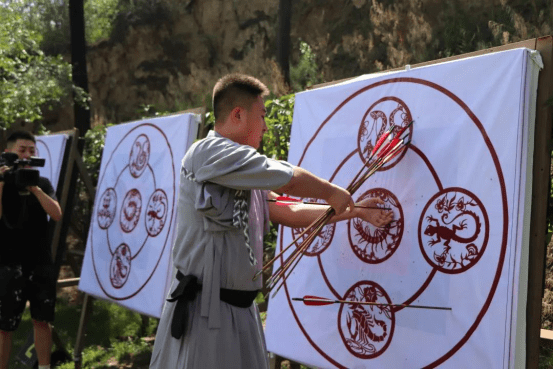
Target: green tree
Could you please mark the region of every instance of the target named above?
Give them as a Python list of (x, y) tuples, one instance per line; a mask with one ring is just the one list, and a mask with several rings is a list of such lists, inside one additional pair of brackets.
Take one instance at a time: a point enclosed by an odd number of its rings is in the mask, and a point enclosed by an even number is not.
[(295, 97), (294, 94), (269, 99), (265, 102), (266, 114), (265, 120), (268, 128), (266, 133), (263, 139), (263, 143), (261, 151), (268, 156), (280, 160), (287, 160), (289, 147), (291, 129)]
[(322, 74), (319, 69), (316, 63), (316, 56), (309, 44), (300, 40), (299, 47), (299, 59), (298, 63), (290, 68), (290, 82), (292, 90), (296, 92), (302, 91), (305, 89), (322, 82), (323, 80)]
[(109, 38), (112, 32), (116, 15), (123, 9), (118, 0), (87, 0), (84, 4), (86, 38), (88, 43), (92, 43)]
[[(40, 47), (48, 55), (66, 54), (70, 51), (69, 0), (4, 0), (3, 3), (19, 13), (27, 28), (41, 35)], [(126, 1), (114, 0), (84, 0), (84, 7), (86, 40), (88, 44), (94, 43), (109, 38), (113, 30), (115, 19), (118, 13), (130, 10), (134, 6)]]
[[(42, 111), (46, 108), (51, 108), (72, 92), (70, 65), (59, 56), (46, 56), (39, 46), (43, 35), (28, 27), (25, 17), (16, 4), (4, 4), (0, 9), (0, 126), (7, 127), (17, 121), (33, 122), (42, 118)], [(85, 100), (81, 93), (81, 101)]]

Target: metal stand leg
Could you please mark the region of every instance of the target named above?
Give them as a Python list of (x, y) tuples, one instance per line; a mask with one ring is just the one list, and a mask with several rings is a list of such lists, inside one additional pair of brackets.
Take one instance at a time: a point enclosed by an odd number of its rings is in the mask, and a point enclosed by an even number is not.
[(81, 315), (73, 356), (74, 366), (75, 369), (82, 369), (82, 352), (84, 347), (84, 343), (86, 327), (89, 318), (92, 312), (94, 298), (86, 293), (85, 295), (83, 305), (83, 309)]

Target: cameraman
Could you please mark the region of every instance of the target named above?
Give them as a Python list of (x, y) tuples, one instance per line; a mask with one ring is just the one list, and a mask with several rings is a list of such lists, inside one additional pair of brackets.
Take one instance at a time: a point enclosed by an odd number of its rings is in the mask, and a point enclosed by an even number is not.
[[(48, 215), (55, 221), (60, 221), (62, 213), (53, 188), (48, 178), (40, 177), (37, 186), (18, 187), (16, 183), (0, 181), (0, 352), (0, 369), (7, 369), (11, 347), (12, 333), (18, 326), (27, 301), (30, 301), (31, 316), (33, 320), (35, 345), (40, 369), (50, 369), (51, 329), (49, 323), (53, 321), (56, 296), (56, 283), (57, 277), (48, 240)], [(36, 141), (33, 135), (24, 131), (17, 131), (8, 136), (6, 152), (17, 153), (19, 160), (31, 158), (36, 152)], [(0, 171), (2, 178), (11, 168), (2, 164)]]

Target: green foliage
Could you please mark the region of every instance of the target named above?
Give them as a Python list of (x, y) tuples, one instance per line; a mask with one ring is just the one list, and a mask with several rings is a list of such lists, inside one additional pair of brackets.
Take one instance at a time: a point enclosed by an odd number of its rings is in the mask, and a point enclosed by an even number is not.
[[(85, 133), (84, 138), (84, 146), (82, 156), (84, 164), (88, 174), (91, 179), (94, 186), (96, 186), (98, 179), (107, 130), (107, 126), (103, 125), (96, 125)], [(90, 218), (92, 213), (94, 198), (89, 194), (85, 185), (80, 176), (77, 181), (76, 194), (74, 201), (74, 208), (73, 213), (75, 217), (73, 224), (73, 230), (79, 237), (79, 242), (84, 245), (87, 234), (87, 231), (90, 225)]]
[(274, 225), (271, 222), (271, 226), (269, 231), (264, 237), (264, 258), (266, 258), (265, 262), (269, 261), (273, 258), (274, 254), (274, 250), (276, 249), (276, 244), (278, 233), (278, 227)]
[(453, 4), (448, 3), (444, 12), (443, 28), (438, 26), (434, 31), (435, 39), (439, 40), (439, 51), (437, 57), (447, 57), (470, 52), (490, 47), (499, 42), (494, 38), (487, 24), (475, 22), (473, 15), (466, 12), (464, 7), (458, 7)]
[(547, 347), (542, 345), (541, 347), (540, 345), (540, 354), (538, 364), (538, 369), (548, 369), (553, 368), (553, 350)]
[[(295, 94), (291, 94), (280, 97), (269, 99), (265, 101), (266, 115), (265, 119), (268, 129), (264, 136), (260, 151), (269, 157), (279, 160), (287, 160), (289, 148), (295, 98)], [(277, 235), (278, 228), (276, 224), (271, 224), (269, 232), (264, 238), (264, 264), (273, 258), (276, 247)], [(262, 295), (258, 303), (264, 302)]]
[(63, 0), (13, 0), (9, 2), (11, 7), (21, 15), (22, 19), (25, 23), (25, 27), (40, 35), (40, 45), (41, 49), (50, 55), (56, 55), (69, 50), (70, 41), (69, 36), (69, 21), (68, 4)]
[(292, 90), (298, 92), (322, 82), (322, 76), (316, 63), (316, 56), (309, 45), (305, 42), (300, 40), (299, 48), (300, 54), (300, 58), (298, 64), (290, 67), (290, 82)]
[[(152, 346), (140, 337), (153, 335), (157, 324), (157, 319), (149, 319), (149, 323), (143, 332), (141, 316), (137, 313), (112, 303), (101, 300), (95, 300), (92, 312), (87, 328), (86, 347), (83, 352), (83, 368), (101, 368), (108, 367), (107, 363), (114, 360), (121, 362), (129, 361), (134, 356), (145, 354), (149, 357)], [(56, 309), (56, 329), (63, 341), (68, 343), (67, 350), (72, 353), (78, 325), (81, 306), (68, 306), (62, 302)], [(73, 369), (74, 363), (65, 363), (58, 368)]]
[[(122, 42), (126, 36), (130, 26), (134, 25), (139, 26), (167, 24), (171, 22), (177, 10), (169, 6), (170, 2), (163, 1), (141, 0), (113, 0), (117, 2), (117, 12), (110, 23), (109, 40), (117, 42)], [(180, 2), (174, 2), (175, 5), (178, 9)]]
[[(175, 99), (169, 103), (155, 105), (153, 104), (141, 104), (139, 108), (136, 111), (136, 117), (131, 119), (144, 119), (161, 116), (175, 114), (190, 109), (194, 109), (206, 105), (206, 102), (210, 104), (211, 102), (211, 94), (203, 96), (201, 94), (197, 94), (190, 96), (185, 96), (177, 91), (174, 95), (176, 94)], [(209, 120), (214, 122), (214, 117)], [(211, 108), (210, 106), (205, 108)]]
[[(25, 22), (26, 27), (41, 35), (40, 46), (47, 54), (55, 55), (69, 52), (70, 42), (69, 0), (12, 0), (7, 3), (20, 14)], [(85, 35), (87, 43), (94, 43), (110, 37), (114, 28), (115, 19), (119, 13), (131, 11), (137, 7), (134, 2), (115, 0), (84, 0)]]
[[(149, 324), (143, 333), (142, 326), (142, 320), (140, 314), (113, 303), (102, 300), (94, 300), (92, 312), (87, 327), (87, 344), (108, 347), (117, 341), (133, 339), (144, 335), (148, 336), (153, 334), (157, 325), (157, 319), (150, 319)], [(78, 322), (82, 306), (66, 306), (65, 307), (57, 306), (56, 311), (56, 327), (66, 327), (69, 336), (67, 342), (74, 342), (74, 337), (70, 337), (76, 334)]]
[[(130, 362), (147, 365), (152, 350), (151, 341), (146, 341), (141, 337), (153, 336), (158, 323), (158, 319), (150, 318), (147, 326), (142, 327), (142, 318), (139, 314), (115, 304), (101, 300), (94, 300), (92, 312), (87, 325), (86, 347), (83, 352), (83, 368), (109, 368), (108, 362)], [(81, 314), (82, 306), (71, 303), (65, 298), (58, 298), (56, 305), (56, 317), (53, 325), (65, 348), (69, 353), (73, 353), (78, 328)], [(24, 343), (32, 329), (30, 310), (25, 309), (20, 326), (13, 334), (13, 348), (9, 368), (21, 367), (16, 364), (15, 354)], [(69, 362), (56, 367), (58, 368), (73, 369), (75, 363)]]
[(107, 125), (97, 125), (88, 131), (86, 133), (84, 137), (85, 142), (83, 152), (83, 161), (94, 183), (97, 183), (105, 140), (107, 128), (113, 124), (109, 124)]
[[(121, 368), (126, 367), (122, 365), (126, 363), (138, 364), (139, 363), (144, 366), (148, 365), (152, 349), (151, 345), (147, 342), (139, 338), (120, 342), (115, 342), (107, 348), (100, 346), (90, 346), (84, 349), (82, 355), (82, 368), (101, 369), (115, 368), (114, 362), (119, 363)], [(55, 367), (59, 369), (73, 369), (76, 365), (72, 362), (68, 362)]]
[(47, 108), (51, 109), (72, 92), (71, 75), (71, 67), (60, 57), (46, 56), (40, 48), (41, 34), (28, 27), (26, 22), (16, 6), (6, 5), (0, 7), (0, 126), (7, 128), (16, 121), (33, 122), (42, 118), (42, 109)]
[(119, 11), (119, 0), (86, 0), (84, 4), (85, 24), (86, 39), (88, 43), (92, 43), (109, 38), (112, 32), (115, 19)]
[(97, 343), (103, 346), (108, 346), (117, 340), (121, 337), (138, 337), (141, 329), (141, 321), (140, 314), (127, 309), (113, 303), (95, 299), (93, 313), (90, 320), (93, 324), (96, 336), (94, 338)]
[(288, 155), (290, 136), (295, 98), (295, 94), (291, 94), (278, 98), (270, 99), (265, 102), (266, 114), (265, 119), (268, 129), (264, 137), (262, 147), (262, 152), (269, 157), (280, 160), (286, 160)]
[(214, 112), (207, 112), (205, 116), (205, 124), (208, 129), (213, 129), (213, 128), (215, 124), (215, 117), (213, 113)]

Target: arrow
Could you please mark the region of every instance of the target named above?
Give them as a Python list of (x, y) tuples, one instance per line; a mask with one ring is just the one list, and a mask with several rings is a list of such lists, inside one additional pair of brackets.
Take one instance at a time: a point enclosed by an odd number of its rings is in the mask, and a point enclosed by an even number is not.
[[(312, 228), (316, 229), (318, 231), (313, 232), (313, 236), (318, 234), (323, 227), (317, 228), (320, 226), (316, 223), (321, 220), (327, 215), (324, 212), (318, 219), (309, 226), (304, 228), (304, 230), (285, 248), (281, 252), (276, 255), (262, 267), (262, 269), (256, 272), (252, 280), (255, 280), (282, 255), (293, 245), (306, 233)], [(274, 272), (273, 276), (268, 282), (269, 284), (271, 280), (277, 280), (280, 273), (278, 272), (282, 269), (287, 269), (283, 266), (290, 263), (287, 263), (294, 259), (297, 255), (294, 253), (285, 260), (283, 264), (278, 270)], [(266, 201), (277, 202), (277, 205), (279, 205), (279, 201), (288, 201), (293, 202), (289, 205), (294, 205), (301, 201), (300, 200), (293, 198), (285, 196), (279, 196), (276, 200), (270, 199)], [(370, 207), (358, 206), (364, 208), (368, 208), (384, 210), (391, 210), (391, 208), (383, 207)], [(302, 202), (304, 203), (318, 205), (327, 205), (329, 204), (324, 204), (312, 202)], [(398, 220), (392, 220), (389, 224), (396, 222)], [(333, 210), (330, 207), (326, 210)], [(289, 204), (281, 204), (283, 205), (287, 205)]]
[(392, 139), (391, 138), (391, 133), (395, 130), (396, 126), (392, 124), (387, 131), (383, 134), (381, 136), (377, 141), (371, 153), (368, 161), (378, 152), (380, 148), (385, 142), (386, 140), (387, 144), (389, 142), (388, 138)]
[[(303, 204), (316, 205), (320, 205), (329, 206), (329, 204), (316, 202), (304, 201), (297, 199), (285, 196), (280, 196), (275, 199), (268, 199), (267, 202), (276, 202), (277, 205), (283, 206)], [(383, 207), (371, 206), (367, 206), (355, 205), (355, 207), (360, 208), (372, 209), (383, 210), (391, 210), (391, 208)]]
[[(346, 190), (352, 195), (360, 188), (367, 179), (382, 167), (382, 165), (404, 151), (410, 142), (406, 140), (409, 133), (402, 137), (406, 130), (413, 122), (412, 121), (393, 135), (394, 131), (396, 127), (392, 125), (377, 142), (368, 159), (349, 185)], [(329, 221), (335, 212), (330, 206), (326, 212), (305, 229), (310, 229), (309, 235), (303, 239), (301, 243), (286, 259), (267, 282), (267, 286), (270, 292), (276, 287), (273, 297), (280, 290), (288, 276), (290, 276), (304, 254), (316, 236)], [(262, 268), (263, 269), (253, 276), (254, 281), (261, 273), (264, 270), (276, 260), (283, 255), (285, 251), (298, 241), (298, 237), (293, 241)], [(376, 160), (371, 161), (374, 156)], [(408, 305), (396, 305), (403, 306), (408, 307)]]
[[(301, 238), (312, 228), (310, 227), (305, 227), (303, 231), (285, 248), (271, 260), (264, 265), (254, 276), (251, 280), (256, 280), (263, 272), (265, 270), (271, 265), (292, 246)], [(322, 213), (319, 217), (313, 224), (324, 217), (326, 213)], [(289, 256), (286, 260), (294, 255), (294, 252), (293, 254)], [(327, 210), (328, 213), (328, 208)]]
[(349, 300), (333, 300), (316, 296), (311, 296), (307, 295), (302, 298), (292, 298), (292, 300), (297, 301), (302, 301), (305, 305), (310, 306), (321, 306), (333, 304), (351, 304), (366, 305), (389, 306), (411, 308), (431, 309), (440, 310), (453, 310), (449, 307), (426, 306), (420, 305), (398, 304), (393, 304), (374, 302), (353, 301)]

